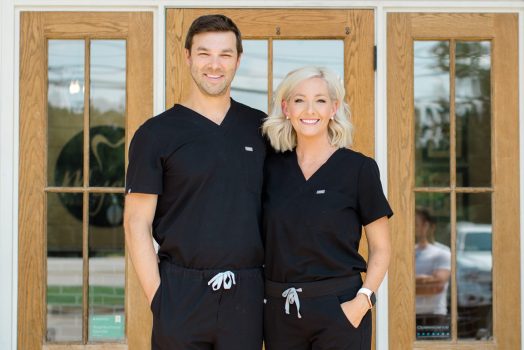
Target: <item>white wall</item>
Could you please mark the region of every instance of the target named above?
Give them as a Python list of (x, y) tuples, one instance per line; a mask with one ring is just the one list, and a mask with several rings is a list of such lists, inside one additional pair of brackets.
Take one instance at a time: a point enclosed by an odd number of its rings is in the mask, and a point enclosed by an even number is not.
[[(154, 11), (155, 19), (154, 33), (155, 37), (154, 48), (155, 55), (154, 82), (155, 113), (161, 112), (164, 104), (164, 15), (166, 7), (195, 7), (196, 2), (191, 0), (0, 0), (0, 282), (0, 350), (16, 350), (17, 261), (18, 171), (18, 54), (19, 50), (18, 19), (19, 12), (27, 10), (35, 11), (100, 10), (111, 11), (150, 10)], [(340, 7), (345, 8), (365, 7), (376, 9), (376, 42), (379, 55), (376, 79), (376, 158), (382, 170), (383, 182), (387, 187), (387, 180), (386, 77), (386, 17), (388, 12), (424, 11), (445, 12), (513, 12), (520, 11), (520, 33), (524, 33), (524, 0), (493, 1), (489, 0), (471, 1), (461, 1), (447, 0), (443, 1), (401, 0), (378, 1), (366, 0), (355, 1), (345, 0), (287, 0), (284, 7), (295, 8), (305, 7), (324, 8)], [(283, 7), (281, 0), (254, 0), (247, 2), (243, 0), (202, 0), (198, 2), (199, 7), (247, 7)], [(377, 313), (378, 317), (377, 350), (384, 350), (388, 349), (387, 324), (387, 280), (379, 292), (381, 302)], [(519, 44), (520, 50), (520, 101), (524, 101), (524, 35), (521, 35)], [(521, 175), (521, 242), (524, 242), (524, 177)], [(524, 301), (524, 244), (521, 244), (521, 300)], [(524, 102), (520, 104), (520, 130), (521, 140), (524, 133)], [(521, 142), (521, 174), (524, 174), (524, 142)], [(521, 306), (521, 312), (524, 320), (524, 310)], [(524, 340), (524, 327), (522, 332)]]
[(16, 242), (17, 238), (16, 229), (16, 220), (17, 212), (15, 207), (17, 192), (16, 188), (17, 168), (15, 133), (17, 129), (15, 125), (15, 97), (13, 81), (15, 76), (14, 51), (15, 38), (14, 33), (14, 9), (12, 0), (1, 0), (0, 5), (0, 279), (2, 283), (0, 289), (0, 349), (15, 349), (16, 319), (16, 291), (17, 285), (16, 280), (17, 268), (16, 261), (17, 257)]

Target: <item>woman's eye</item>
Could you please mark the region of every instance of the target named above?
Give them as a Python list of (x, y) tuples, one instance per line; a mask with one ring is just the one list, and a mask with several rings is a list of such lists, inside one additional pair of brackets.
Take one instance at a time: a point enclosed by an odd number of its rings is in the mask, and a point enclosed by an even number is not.
[(324, 99), (320, 99), (318, 100), (317, 101), (317, 102), (322, 103), (326, 103), (326, 100)]
[(294, 100), (295, 103), (299, 103), (303, 102), (303, 99), (299, 98), (298, 98)]

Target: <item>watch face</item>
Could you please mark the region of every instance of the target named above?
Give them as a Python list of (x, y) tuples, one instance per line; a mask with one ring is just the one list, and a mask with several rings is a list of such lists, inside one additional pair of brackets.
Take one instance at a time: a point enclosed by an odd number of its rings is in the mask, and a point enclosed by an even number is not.
[(376, 300), (375, 293), (372, 293), (370, 297), (371, 304), (374, 306), (376, 302)]

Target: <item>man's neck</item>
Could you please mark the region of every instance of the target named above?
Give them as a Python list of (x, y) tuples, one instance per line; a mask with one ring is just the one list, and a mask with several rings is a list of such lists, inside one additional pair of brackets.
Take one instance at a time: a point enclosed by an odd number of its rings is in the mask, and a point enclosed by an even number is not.
[(207, 96), (199, 92), (195, 92), (193, 91), (181, 104), (188, 108), (189, 108), (214, 122), (217, 124), (221, 124), (231, 105), (231, 99), (229, 93), (219, 96)]

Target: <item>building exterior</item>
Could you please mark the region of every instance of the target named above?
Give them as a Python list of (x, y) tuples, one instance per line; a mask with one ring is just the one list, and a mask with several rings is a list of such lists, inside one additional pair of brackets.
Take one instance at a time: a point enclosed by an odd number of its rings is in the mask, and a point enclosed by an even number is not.
[[(379, 291), (375, 315), (374, 348), (379, 349), (521, 349), (523, 333), (523, 295), (524, 179), (521, 168), (524, 160), (524, 1), (330, 1), (144, 0), (2, 0), (0, 4), (0, 218), (0, 349), (148, 349), (151, 315), (125, 252), (122, 227), (124, 173), (130, 137), (142, 122), (180, 100), (188, 77), (183, 57), (184, 34), (192, 20), (203, 13), (223, 13), (233, 18), (243, 32), (245, 52), (233, 86), (233, 98), (267, 111), (273, 90), (287, 71), (306, 64), (326, 65), (337, 71), (345, 84), (355, 130), (355, 149), (374, 157), (380, 166), (382, 181), (395, 215), (391, 221), (393, 257), (388, 276)], [(421, 233), (420, 209), (430, 213), (427, 228), (431, 243), (449, 261), (438, 266), (450, 275), (444, 286), (423, 287), (418, 270), (424, 263), (415, 248)], [(431, 307), (438, 297), (439, 308)]]

